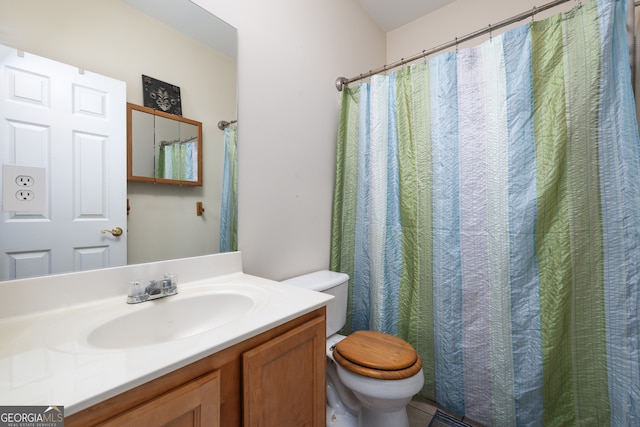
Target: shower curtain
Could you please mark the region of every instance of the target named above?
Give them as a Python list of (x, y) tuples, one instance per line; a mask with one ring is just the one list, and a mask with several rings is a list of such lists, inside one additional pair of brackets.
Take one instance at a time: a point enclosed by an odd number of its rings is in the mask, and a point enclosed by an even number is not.
[(198, 158), (197, 151), (198, 147), (197, 140), (192, 140), (167, 144), (161, 144), (158, 151), (158, 163), (156, 169), (156, 178), (193, 181), (198, 179)]
[(407, 339), (422, 356), (425, 382), (421, 395), (435, 401), (451, 411), (487, 425), (504, 426), (640, 426), (639, 284), (640, 278), (640, 148), (630, 76), (625, 28), (626, 0), (588, 1), (567, 12), (511, 30), (477, 47), (444, 54), (344, 90), (339, 123), (330, 269), (350, 274), (349, 311), (344, 333), (360, 329), (381, 330)]
[(237, 156), (236, 152), (237, 138), (237, 126), (233, 124), (226, 127), (224, 131), (224, 144), (225, 150), (224, 157), (221, 210), (220, 217), (220, 252), (236, 251), (237, 249)]

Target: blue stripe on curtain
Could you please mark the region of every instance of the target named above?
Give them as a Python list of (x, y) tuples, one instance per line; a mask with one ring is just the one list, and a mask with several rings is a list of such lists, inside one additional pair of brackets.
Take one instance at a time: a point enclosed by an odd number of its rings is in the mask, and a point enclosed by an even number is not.
[(396, 130), (396, 106), (395, 101), (396, 79), (394, 73), (388, 78), (389, 96), (387, 100), (389, 113), (387, 134), (389, 139), (387, 146), (387, 195), (386, 206), (387, 210), (386, 217), (386, 237), (384, 253), (385, 266), (384, 283), (387, 284), (384, 297), (386, 301), (382, 306), (382, 319), (381, 330), (395, 335), (397, 334), (398, 306), (402, 268), (402, 257), (401, 244), (402, 228), (400, 220), (400, 189), (398, 165), (398, 143)]
[[(385, 282), (385, 256), (387, 229), (387, 186), (388, 182), (387, 171), (389, 124), (389, 80), (387, 76), (378, 75), (371, 78), (371, 112), (369, 148), (370, 164), (369, 172), (370, 176), (369, 202), (370, 212), (369, 218), (370, 278), (373, 283)], [(385, 315), (385, 306), (393, 309), (392, 301), (388, 299), (390, 291), (390, 285), (382, 287), (371, 287), (370, 292), (370, 319), (368, 329), (383, 330), (383, 323)]]
[(369, 329), (370, 309), (370, 272), (369, 249), (368, 245), (369, 239), (369, 187), (370, 153), (369, 141), (370, 137), (370, 97), (371, 89), (369, 84), (363, 84), (360, 88), (360, 103), (359, 126), (360, 130), (358, 145), (358, 169), (356, 211), (354, 265), (353, 290), (353, 313), (351, 329), (356, 330)]
[(237, 152), (237, 129), (236, 125), (232, 125), (225, 128), (224, 135), (224, 147), (223, 172), (220, 217), (220, 245), (219, 243), (220, 252), (235, 251), (238, 249), (237, 236)]
[(531, 65), (531, 40), (528, 24), (504, 34), (504, 41), (508, 107), (508, 136), (510, 141), (508, 177), (509, 188), (510, 262), (511, 300), (512, 348), (515, 366), (528, 366), (514, 378), (514, 402), (516, 407), (517, 425), (535, 427), (543, 424), (542, 396), (542, 374), (539, 289), (535, 231), (536, 217), (536, 163), (530, 160), (535, 158), (535, 145), (533, 137), (533, 107)]
[[(600, 105), (599, 124), (601, 187), (603, 210), (605, 281), (609, 286), (605, 287), (605, 297), (607, 332), (607, 356), (612, 426), (632, 425), (640, 419), (640, 395), (630, 396), (628, 390), (640, 383), (639, 325), (640, 311), (638, 287), (640, 267), (637, 252), (640, 196), (638, 168), (626, 166), (629, 160), (636, 165), (640, 164), (640, 143), (625, 144), (624, 141), (637, 140), (637, 127), (633, 95), (627, 83), (631, 78), (629, 68), (608, 66), (626, 61), (626, 35), (622, 21), (626, 15), (625, 2), (610, 2), (598, 1), (602, 44), (612, 49), (603, 49), (601, 83), (603, 100)], [(618, 191), (622, 182), (626, 183), (622, 192)], [(620, 178), (619, 170), (624, 178)]]
[(185, 175), (184, 179), (189, 180), (197, 180), (197, 143), (196, 141), (187, 142), (186, 147), (185, 171)]
[(431, 76), (431, 105), (433, 168), (433, 281), (439, 286), (434, 286), (434, 337), (435, 344), (436, 400), (456, 413), (465, 413), (464, 398), (464, 371), (459, 368), (462, 364), (462, 281), (460, 271), (460, 242), (458, 144), (458, 121), (457, 68), (455, 53), (447, 53), (434, 58), (429, 61)]

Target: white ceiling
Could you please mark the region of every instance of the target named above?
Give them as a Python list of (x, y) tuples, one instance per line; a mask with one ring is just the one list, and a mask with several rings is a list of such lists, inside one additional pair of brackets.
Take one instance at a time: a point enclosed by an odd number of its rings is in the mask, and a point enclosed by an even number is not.
[(390, 31), (415, 20), (435, 10), (453, 2), (454, 0), (358, 0), (378, 25), (386, 32)]

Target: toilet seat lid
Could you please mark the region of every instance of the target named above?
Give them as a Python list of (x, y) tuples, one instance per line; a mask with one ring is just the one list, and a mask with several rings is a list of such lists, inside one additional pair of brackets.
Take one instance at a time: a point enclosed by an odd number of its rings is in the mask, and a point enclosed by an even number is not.
[(417, 373), (422, 367), (421, 359), (413, 347), (402, 339), (386, 333), (375, 331), (356, 331), (339, 342), (334, 350), (334, 359), (344, 368), (358, 374), (379, 379), (401, 379), (410, 377)]

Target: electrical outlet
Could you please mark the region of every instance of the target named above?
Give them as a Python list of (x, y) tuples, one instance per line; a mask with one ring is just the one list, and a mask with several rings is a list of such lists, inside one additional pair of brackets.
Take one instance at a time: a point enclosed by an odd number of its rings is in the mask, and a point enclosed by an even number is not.
[(45, 182), (46, 172), (46, 168), (30, 167), (4, 164), (2, 167), (2, 211), (27, 212), (44, 212), (46, 207), (46, 187)]
[(25, 187), (29, 187), (34, 185), (34, 181), (33, 177), (26, 175), (19, 175), (16, 179), (16, 183), (17, 185)]
[(18, 190), (20, 191), (16, 192), (16, 196), (17, 200), (21, 202), (26, 201), (32, 201), (35, 197), (33, 192), (32, 191), (24, 190)]

